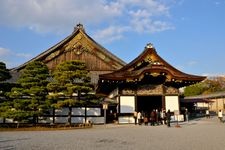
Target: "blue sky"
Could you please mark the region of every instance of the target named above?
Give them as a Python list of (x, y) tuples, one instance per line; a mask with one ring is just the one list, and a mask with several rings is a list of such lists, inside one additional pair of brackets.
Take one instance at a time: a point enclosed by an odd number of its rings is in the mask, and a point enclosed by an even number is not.
[(7, 68), (13, 68), (29, 60), (59, 42), (72, 33), (73, 30), (77, 23), (82, 23), (87, 33), (100, 44), (104, 47), (123, 60), (128, 63), (138, 56), (144, 49), (146, 43), (152, 43), (156, 49), (158, 54), (169, 63), (178, 69), (186, 73), (190, 74), (214, 76), (215, 75), (225, 75), (225, 0), (93, 0), (13, 0), (2, 0), (0, 3), (0, 61), (6, 62)]

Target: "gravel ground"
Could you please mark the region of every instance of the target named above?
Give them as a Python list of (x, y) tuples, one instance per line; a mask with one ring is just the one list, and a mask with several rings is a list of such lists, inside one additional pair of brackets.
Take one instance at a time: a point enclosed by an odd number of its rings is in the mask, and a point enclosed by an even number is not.
[(193, 120), (187, 123), (188, 122), (179, 123), (181, 127), (179, 128), (175, 127), (176, 123), (175, 123), (169, 128), (163, 125), (151, 127), (153, 126), (117, 125), (94, 125), (94, 127), (89, 129), (61, 130), (62, 131), (27, 131), (5, 132), (0, 132), (0, 150), (70, 150), (132, 150), (200, 150), (225, 150), (225, 123), (220, 123), (215, 116), (214, 118), (208, 119), (202, 118), (204, 119)]

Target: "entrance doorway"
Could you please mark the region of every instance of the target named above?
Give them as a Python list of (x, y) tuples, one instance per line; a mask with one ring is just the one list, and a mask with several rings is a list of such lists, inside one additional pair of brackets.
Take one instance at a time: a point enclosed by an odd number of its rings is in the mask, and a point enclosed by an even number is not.
[(109, 105), (107, 110), (106, 111), (106, 123), (114, 123), (118, 120), (116, 114), (117, 110), (117, 106), (115, 105)]
[(154, 109), (158, 109), (158, 110), (162, 109), (162, 96), (137, 96), (137, 109), (138, 113), (139, 111), (144, 113), (146, 114), (150, 114), (150, 112)]

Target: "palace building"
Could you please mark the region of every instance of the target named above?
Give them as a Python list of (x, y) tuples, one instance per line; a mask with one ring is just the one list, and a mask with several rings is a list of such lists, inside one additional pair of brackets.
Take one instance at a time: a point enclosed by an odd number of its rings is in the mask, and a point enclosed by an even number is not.
[(179, 88), (193, 84), (197, 83), (205, 79), (205, 77), (201, 76), (192, 75), (184, 73), (178, 70), (169, 64), (158, 55), (155, 49), (152, 44), (147, 44), (143, 52), (135, 59), (131, 62), (120, 69), (111, 73), (99, 75), (99, 87), (98, 92), (106, 93), (111, 98), (115, 99), (118, 104), (117, 110), (119, 115), (117, 120), (121, 123), (133, 122), (132, 112), (136, 111), (149, 114), (153, 109), (161, 110), (161, 109), (180, 112), (180, 107)]
[(29, 62), (34, 61), (40, 61), (45, 63), (48, 67), (50, 71), (54, 70), (55, 67), (62, 62), (72, 60), (80, 60), (86, 63), (87, 69), (90, 71), (91, 81), (95, 86), (97, 86), (99, 73), (100, 74), (109, 73), (117, 70), (124, 66), (126, 63), (106, 49), (99, 44), (95, 41), (86, 33), (84, 28), (82, 24), (78, 24), (74, 29), (73, 33), (58, 43), (37, 56), (32, 59), (29, 61), (17, 67), (12, 69), (11, 72), (14, 76), (14, 81), (15, 81), (18, 74)]
[(200, 82), (206, 77), (187, 74), (180, 71), (172, 66), (159, 56), (152, 44), (147, 44), (145, 47), (143, 52), (134, 60), (127, 64), (122, 60), (103, 47), (91, 38), (85, 31), (83, 25), (78, 24), (75, 28), (73, 33), (57, 44), (25, 63), (11, 70), (11, 72), (14, 76), (14, 80), (21, 70), (30, 62), (36, 60), (44, 62), (51, 71), (61, 62), (71, 60), (80, 60), (85, 62), (88, 69), (90, 71), (91, 81), (96, 88), (96, 94), (106, 95), (104, 96), (114, 102), (114, 106), (110, 107), (107, 113), (117, 113), (118, 123), (134, 123), (133, 112), (137, 111), (149, 113), (154, 109), (163, 109), (168, 110), (169, 108), (172, 112), (180, 110), (179, 88)]

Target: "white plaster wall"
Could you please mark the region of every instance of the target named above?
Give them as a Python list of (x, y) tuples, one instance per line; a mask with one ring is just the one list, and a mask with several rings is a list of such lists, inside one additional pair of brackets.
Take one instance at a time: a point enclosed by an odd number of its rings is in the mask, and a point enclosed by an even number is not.
[(96, 116), (100, 116), (101, 114), (101, 109), (99, 108), (87, 108), (87, 116), (91, 116), (89, 115)]
[(59, 109), (55, 109), (55, 115), (68, 115), (69, 109), (70, 108), (63, 108)]
[(118, 118), (118, 122), (121, 124), (126, 123), (134, 123), (134, 119), (133, 116), (119, 116)]
[(87, 121), (88, 120), (95, 124), (100, 124), (104, 123), (104, 117), (87, 117)]
[(67, 123), (68, 121), (68, 117), (55, 117), (55, 123)]
[(85, 107), (75, 107), (77, 108), (72, 108), (72, 115), (85, 115)]
[(72, 117), (71, 120), (72, 123), (85, 123), (85, 117)]
[(54, 118), (50, 117), (39, 117), (38, 119), (38, 123), (52, 123), (54, 121), (52, 119)]
[(179, 110), (179, 97), (177, 96), (165, 96), (165, 104), (166, 110), (167, 112), (169, 108), (171, 112), (174, 112), (174, 110)]
[[(87, 117), (87, 121), (88, 120), (94, 123), (95, 124), (105, 123), (104, 122), (104, 117)], [(71, 122), (74, 123), (85, 123), (85, 117), (71, 117)], [(55, 123), (67, 123), (68, 121), (68, 117), (55, 117)], [(43, 121), (39, 123), (50, 123), (52, 122), (51, 119), (47, 119), (51, 122), (45, 122)]]
[[(104, 117), (101, 117), (101, 108), (87, 108), (87, 114), (87, 118), (94, 123), (104, 123)], [(71, 120), (72, 123), (85, 123), (85, 116), (84, 118), (85, 112), (85, 108), (83, 107), (80, 107), (76, 108), (72, 108), (72, 115), (76, 115), (81, 117), (72, 117)], [(60, 109), (56, 109), (55, 111), (55, 115), (66, 115), (63, 117), (55, 117), (55, 123), (67, 123), (68, 121), (68, 117), (67, 117), (69, 110), (69, 108), (64, 108)], [(52, 123), (53, 121), (53, 117), (39, 117), (39, 123)], [(6, 123), (13, 123), (13, 119), (6, 119)], [(0, 123), (3, 123), (3, 118), (0, 118)], [(97, 116), (95, 117), (88, 117), (89, 116)], [(52, 112), (52, 111), (53, 110), (49, 111)], [(51, 114), (52, 116), (52, 113)]]
[(5, 123), (13, 123), (14, 122), (13, 119), (6, 118)]
[(133, 96), (120, 96), (120, 113), (133, 113), (135, 109), (135, 97)]

